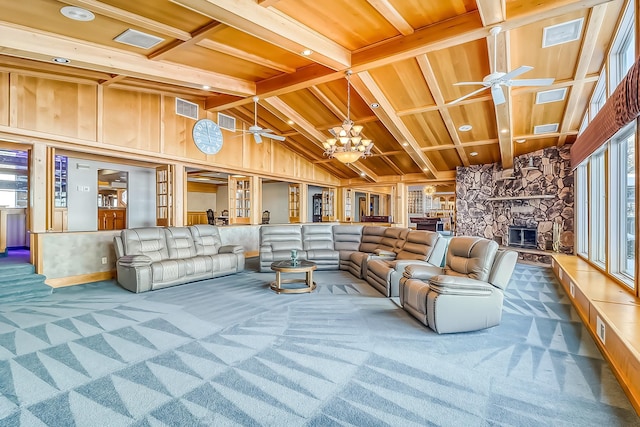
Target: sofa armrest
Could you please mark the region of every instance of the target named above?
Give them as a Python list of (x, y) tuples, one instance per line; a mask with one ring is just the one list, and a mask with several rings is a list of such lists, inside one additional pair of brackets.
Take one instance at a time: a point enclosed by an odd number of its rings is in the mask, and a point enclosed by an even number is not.
[(152, 265), (152, 259), (145, 255), (128, 255), (122, 257), (117, 261), (119, 266), (126, 267), (144, 267)]
[(236, 254), (245, 252), (244, 251), (244, 247), (240, 245), (224, 245), (226, 246), (221, 246), (218, 252), (221, 253), (234, 253)]
[(423, 265), (413, 263), (407, 266), (406, 265), (403, 275), (405, 278), (412, 279), (428, 280), (435, 276), (441, 275), (443, 272), (442, 268), (430, 265)]
[(489, 295), (495, 291), (496, 287), (487, 282), (465, 277), (454, 276), (438, 275), (430, 279), (429, 285), (431, 290), (439, 294), (474, 296), (478, 296)]
[[(396, 260), (389, 264), (398, 272), (403, 273), (406, 267), (410, 265), (422, 266), (429, 267), (434, 267), (432, 264), (426, 261), (414, 260), (405, 259), (403, 260)], [(437, 273), (440, 274), (442, 273)]]

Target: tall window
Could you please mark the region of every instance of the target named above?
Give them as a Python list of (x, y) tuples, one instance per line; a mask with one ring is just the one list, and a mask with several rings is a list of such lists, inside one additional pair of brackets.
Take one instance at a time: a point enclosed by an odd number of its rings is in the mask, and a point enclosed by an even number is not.
[(588, 257), (589, 232), (588, 213), (589, 204), (588, 197), (587, 172), (587, 166), (585, 162), (576, 169), (575, 174), (576, 184), (575, 182), (576, 200), (576, 225), (577, 253)]
[(635, 42), (634, 19), (634, 2), (629, 1), (622, 18), (619, 29), (613, 42), (610, 59), (611, 72), (610, 75), (610, 83), (612, 88), (616, 87), (624, 77), (635, 61)]
[(605, 180), (605, 163), (604, 150), (602, 150), (592, 156), (590, 162), (590, 207), (589, 211), (590, 235), (590, 243), (589, 258), (595, 263), (603, 267), (605, 266), (606, 258), (606, 237), (605, 228), (606, 220), (605, 211), (606, 203)]
[(635, 270), (635, 146), (635, 126), (627, 126), (614, 137), (611, 144), (610, 174), (610, 221), (611, 233), (610, 246), (611, 272), (619, 277), (625, 283), (632, 287)]
[(606, 90), (606, 75), (605, 71), (603, 71), (597, 83), (590, 103), (590, 107), (589, 111), (590, 115), (590, 120), (594, 120), (593, 119), (604, 105), (606, 101), (607, 97)]
[(0, 161), (2, 164), (2, 173), (0, 173), (0, 206), (15, 208), (23, 208), (27, 207), (27, 189), (28, 185), (27, 168), (27, 152), (23, 151), (18, 151), (0, 150)]

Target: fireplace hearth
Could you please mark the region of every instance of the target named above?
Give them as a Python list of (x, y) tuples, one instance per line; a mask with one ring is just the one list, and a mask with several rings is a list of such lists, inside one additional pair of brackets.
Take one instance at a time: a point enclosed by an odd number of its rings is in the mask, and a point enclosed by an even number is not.
[(537, 249), (537, 228), (529, 227), (509, 226), (508, 245), (513, 247), (524, 248)]

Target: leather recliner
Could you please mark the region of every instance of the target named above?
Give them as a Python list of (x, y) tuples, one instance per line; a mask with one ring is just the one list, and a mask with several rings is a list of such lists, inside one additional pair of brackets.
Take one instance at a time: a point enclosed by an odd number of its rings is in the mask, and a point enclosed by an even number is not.
[(503, 292), (509, 282), (517, 260), (517, 252), (509, 250), (500, 250), (496, 241), (475, 237), (453, 237), (449, 244), (444, 268), (415, 265), (407, 266), (399, 285), (400, 303), (407, 312), (438, 333), (468, 332), (496, 326), (500, 323), (503, 303)]

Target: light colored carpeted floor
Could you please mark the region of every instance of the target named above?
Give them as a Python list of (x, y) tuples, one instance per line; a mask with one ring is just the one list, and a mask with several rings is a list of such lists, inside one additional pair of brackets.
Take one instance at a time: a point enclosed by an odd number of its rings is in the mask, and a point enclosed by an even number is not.
[(330, 425), (387, 426), (438, 425), (465, 426), (511, 425), (516, 426), (621, 426), (640, 425), (640, 420), (548, 268), (518, 265), (507, 292), (502, 325), (488, 330), (465, 334), (437, 335), (405, 313), (394, 300), (383, 297), (369, 285), (345, 272), (317, 272), (314, 276), (319, 288), (313, 294), (277, 295), (267, 288), (274, 274), (251, 272), (136, 295), (123, 290), (112, 281), (58, 289), (50, 297), (0, 306), (0, 426), (183, 426), (214, 425), (325, 426)]

